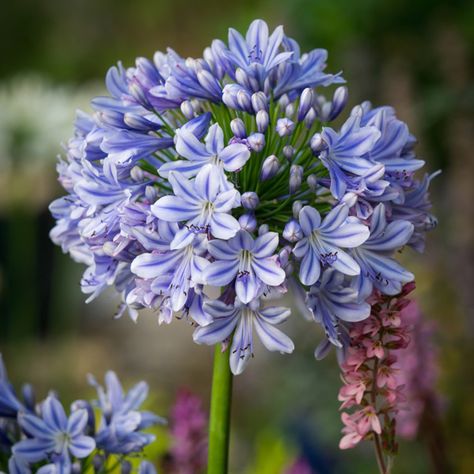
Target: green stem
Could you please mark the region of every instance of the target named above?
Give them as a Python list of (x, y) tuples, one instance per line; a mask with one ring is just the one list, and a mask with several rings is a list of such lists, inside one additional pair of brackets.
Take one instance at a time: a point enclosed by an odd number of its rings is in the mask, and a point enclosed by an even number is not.
[(211, 400), (209, 435), (208, 468), (208, 474), (226, 474), (228, 467), (228, 459), (231, 397), (232, 389), (232, 376), (229, 365), (229, 347), (222, 353), (220, 343), (215, 347)]

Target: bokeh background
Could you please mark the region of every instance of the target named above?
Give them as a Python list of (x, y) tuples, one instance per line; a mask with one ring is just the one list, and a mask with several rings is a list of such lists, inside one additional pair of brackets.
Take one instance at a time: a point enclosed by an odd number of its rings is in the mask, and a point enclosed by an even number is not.
[[(185, 386), (208, 402), (213, 350), (192, 344), (190, 326), (184, 322), (159, 327), (153, 315), (144, 313), (136, 325), (130, 319), (113, 320), (118, 301), (108, 294), (86, 306), (78, 285), (82, 269), (51, 244), (47, 235), (53, 223), (47, 209), (48, 202), (62, 193), (55, 178), (55, 162), (61, 144), (71, 132), (75, 108), (89, 109), (88, 98), (105, 93), (102, 79), (108, 67), (119, 60), (130, 66), (137, 56), (152, 56), (153, 51), (171, 46), (184, 56), (199, 55), (213, 37), (225, 38), (228, 25), (244, 31), (252, 18), (262, 17), (273, 26), (284, 23), (286, 33), (296, 38), (305, 50), (319, 46), (330, 50), (330, 71), (343, 70), (350, 88), (350, 106), (370, 97), (374, 104), (392, 103), (419, 139), (418, 151), (430, 171), (444, 170), (432, 185), (432, 198), (440, 226), (429, 235), (426, 255), (405, 254), (405, 262), (418, 276), (417, 296), (426, 317), (436, 323), (439, 373), (437, 389), (443, 403), (438, 427), (422, 430), (416, 440), (402, 443), (394, 474), (452, 473), (474, 473), (474, 381), (472, 365), (474, 358), (474, 156), (473, 102), (474, 3), (467, 0), (259, 0), (187, 2), (183, 0), (19, 0), (1, 3), (0, 26), (0, 345), (13, 382), (32, 381), (43, 395), (54, 386), (65, 401), (90, 394), (84, 375), (91, 372), (99, 376), (112, 367), (130, 384), (144, 378), (152, 385), (154, 409), (166, 416), (178, 388)], [(311, 355), (322, 333), (315, 327), (296, 315), (288, 329), (298, 348), (290, 358), (260, 351), (243, 376), (235, 379), (232, 442), (232, 473), (277, 474), (300, 452), (311, 462), (314, 472), (325, 474), (365, 473), (376, 472), (370, 445), (346, 452), (337, 450), (340, 430), (337, 396), (339, 377), (334, 355), (319, 363)]]

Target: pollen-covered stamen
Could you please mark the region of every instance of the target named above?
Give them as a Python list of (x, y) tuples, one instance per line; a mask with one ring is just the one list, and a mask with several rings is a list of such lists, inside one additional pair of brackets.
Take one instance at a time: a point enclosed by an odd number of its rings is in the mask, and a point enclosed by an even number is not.
[(329, 252), (321, 254), (320, 257), (321, 264), (324, 266), (332, 266), (337, 259), (337, 251), (333, 252)]

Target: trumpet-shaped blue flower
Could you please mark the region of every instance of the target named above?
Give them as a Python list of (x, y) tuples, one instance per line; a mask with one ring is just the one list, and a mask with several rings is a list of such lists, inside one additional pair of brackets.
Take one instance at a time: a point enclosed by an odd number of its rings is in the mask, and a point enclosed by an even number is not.
[(188, 177), (194, 177), (207, 164), (211, 164), (227, 171), (233, 172), (238, 170), (243, 167), (250, 157), (250, 152), (247, 146), (241, 143), (233, 143), (224, 147), (224, 135), (221, 128), (218, 124), (214, 124), (210, 127), (204, 145), (192, 132), (187, 129), (180, 129), (176, 130), (176, 150), (179, 155), (187, 160), (180, 160), (172, 161), (161, 166), (160, 171), (161, 175), (167, 177), (170, 171), (177, 171)]
[(369, 229), (357, 219), (349, 217), (349, 208), (344, 205), (338, 205), (322, 220), (317, 210), (309, 206), (303, 207), (299, 214), (299, 222), (303, 233), (305, 237), (298, 242), (293, 250), (294, 255), (301, 260), (299, 276), (301, 282), (305, 285), (313, 285), (320, 278), (321, 266), (330, 266), (344, 274), (353, 276), (359, 274), (360, 268), (356, 261), (341, 248), (354, 248), (366, 241), (369, 236)]
[(358, 293), (361, 300), (365, 300), (372, 292), (373, 287), (388, 295), (395, 295), (401, 292), (402, 285), (413, 280), (414, 275), (402, 267), (393, 257), (394, 252), (404, 246), (411, 238), (414, 228), (413, 224), (404, 220), (395, 220), (387, 224), (385, 206), (380, 203), (374, 210), (371, 220), (370, 229), (370, 237), (358, 247), (349, 251), (361, 268), (360, 274), (354, 278), (354, 287)]
[(215, 300), (205, 304), (206, 311), (212, 316), (213, 322), (203, 327), (197, 328), (193, 335), (194, 341), (201, 344), (213, 345), (228, 340), (233, 333), (231, 346), (230, 365), (232, 372), (236, 375), (242, 373), (253, 353), (253, 327), (257, 333), (262, 343), (268, 350), (283, 353), (291, 353), (294, 349), (294, 345), (290, 338), (274, 326), (286, 321), (290, 314), (290, 309), (282, 307), (268, 307), (260, 309), (257, 300), (245, 305), (237, 300), (235, 305), (227, 305), (221, 301)]
[(279, 265), (274, 254), (278, 245), (278, 233), (268, 232), (255, 239), (245, 230), (240, 230), (236, 236), (228, 241), (214, 240), (209, 242), (208, 251), (216, 260), (205, 269), (204, 276), (206, 283), (212, 286), (221, 287), (230, 284), (235, 278), (235, 291), (241, 302), (248, 303), (255, 299), (265, 286), (279, 286), (285, 281), (285, 272)]
[(328, 269), (324, 271), (320, 281), (311, 287), (307, 295), (307, 304), (313, 316), (314, 320), (323, 326), (327, 337), (330, 342), (338, 347), (342, 347), (340, 329), (339, 330), (340, 320), (347, 322), (354, 322), (362, 320), (366, 318), (370, 315), (370, 304), (358, 300), (358, 293), (352, 288), (344, 285), (344, 275), (332, 269)]
[(189, 295), (190, 289), (199, 284), (205, 284), (204, 271), (210, 262), (202, 256), (205, 251), (205, 236), (199, 235), (195, 236), (191, 242), (182, 247), (173, 248), (172, 244), (179, 231), (178, 224), (159, 223), (158, 236), (155, 243), (155, 250), (150, 253), (142, 253), (131, 262), (131, 271), (140, 278), (151, 279), (151, 289), (154, 294), (169, 298), (173, 311), (181, 311), (185, 305)]
[(168, 178), (175, 195), (161, 197), (152, 207), (152, 212), (157, 217), (168, 222), (186, 222), (184, 228), (179, 231), (171, 244), (171, 248), (181, 248), (188, 244), (193, 238), (193, 233), (205, 233), (221, 239), (228, 239), (234, 236), (240, 228), (238, 221), (230, 213), (231, 209), (240, 204), (240, 195), (236, 190), (231, 188), (226, 190), (221, 189), (221, 171), (216, 167), (210, 164), (203, 167), (192, 182), (185, 178), (182, 174), (175, 172), (170, 172)]
[(330, 185), (331, 192), (335, 198), (341, 199), (346, 191), (348, 182), (351, 176), (365, 176), (374, 172), (374, 169), (383, 169), (383, 165), (372, 161), (367, 155), (380, 137), (380, 132), (377, 128), (370, 126), (361, 126), (362, 110), (357, 110), (343, 125), (339, 133), (328, 127), (323, 128), (321, 136), (325, 144), (327, 145), (319, 155), (324, 165), (328, 168), (331, 180)]
[(125, 393), (119, 380), (114, 372), (108, 371), (105, 377), (105, 389), (90, 375), (90, 383), (97, 389), (98, 399), (96, 403), (101, 410), (102, 416), (96, 438), (97, 446), (108, 453), (123, 454), (134, 452), (139, 452), (147, 445), (155, 439), (154, 435), (141, 431), (155, 424), (163, 424), (165, 420), (150, 412), (138, 410), (148, 395), (148, 385), (144, 382), (140, 382), (129, 391)]
[[(228, 41), (229, 45), (228, 49), (221, 52), (224, 56), (228, 74), (251, 92), (255, 92), (264, 90), (265, 82), (270, 72), (281, 63), (292, 57), (292, 51), (280, 51), (280, 47), (284, 38), (283, 26), (278, 26), (270, 36), (267, 24), (262, 20), (256, 20), (251, 23), (244, 40), (241, 34), (231, 27), (229, 31)], [(245, 74), (236, 73), (237, 68), (240, 68)]]
[(71, 456), (81, 459), (86, 457), (95, 449), (96, 443), (94, 439), (83, 434), (87, 424), (88, 416), (87, 411), (82, 409), (73, 412), (68, 419), (61, 404), (54, 396), (49, 396), (42, 406), (42, 417), (26, 413), (19, 413), (18, 422), (24, 432), (28, 434), (29, 438), (18, 442), (13, 448), (14, 456), (27, 463), (34, 463), (47, 459), (58, 462), (66, 472), (70, 472)]

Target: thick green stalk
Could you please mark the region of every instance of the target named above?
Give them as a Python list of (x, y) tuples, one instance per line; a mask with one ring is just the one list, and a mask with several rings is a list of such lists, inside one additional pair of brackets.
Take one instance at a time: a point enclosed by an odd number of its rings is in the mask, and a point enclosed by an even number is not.
[(229, 431), (230, 433), (230, 415), (232, 384), (232, 376), (229, 365), (229, 348), (222, 353), (220, 344), (215, 347), (211, 400), (209, 432), (208, 474), (226, 474), (228, 469)]

